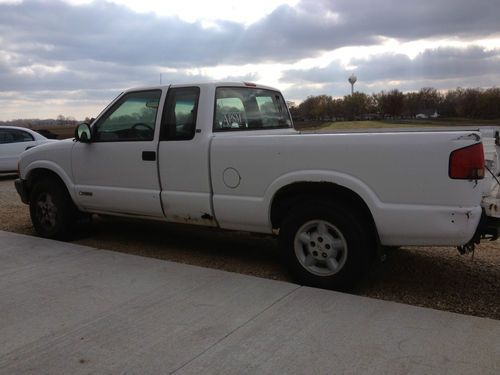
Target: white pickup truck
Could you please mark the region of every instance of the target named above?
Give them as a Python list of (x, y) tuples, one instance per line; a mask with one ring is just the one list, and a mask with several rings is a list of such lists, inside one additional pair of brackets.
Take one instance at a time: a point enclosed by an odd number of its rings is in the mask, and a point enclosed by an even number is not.
[(69, 234), (78, 216), (92, 214), (118, 215), (278, 235), (288, 267), (296, 280), (305, 284), (330, 288), (344, 288), (354, 282), (380, 247), (411, 245), (453, 245), (468, 248), (486, 233), (496, 237), (499, 213), (492, 206), (486, 211), (481, 204), (486, 195), (496, 203), (484, 181), (495, 184), (497, 177), (484, 179), (486, 173), (498, 174), (498, 160), (492, 161), (486, 170), (480, 131), (386, 131), (382, 132), (304, 133), (294, 130), (289, 112), (281, 93), (273, 88), (247, 83), (205, 83), (131, 89), (120, 94), (90, 125), (83, 123), (76, 128), (75, 139), (37, 147), (24, 153), (19, 164), (20, 179), (16, 180), (16, 188), (23, 201), (29, 205), (33, 225), (40, 236), (59, 239)]

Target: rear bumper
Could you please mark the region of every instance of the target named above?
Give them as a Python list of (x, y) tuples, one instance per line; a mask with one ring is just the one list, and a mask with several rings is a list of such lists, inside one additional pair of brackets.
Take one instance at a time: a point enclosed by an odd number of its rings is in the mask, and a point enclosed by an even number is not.
[(407, 205), (394, 205), (391, 207), (387, 207), (382, 211), (374, 213), (374, 217), (377, 227), (381, 244), (385, 246), (460, 246), (469, 242), (478, 228), (482, 214), (481, 206), (468, 207), (425, 206)]
[(494, 241), (498, 239), (500, 235), (500, 219), (495, 217), (488, 216), (483, 207), (481, 218), (473, 237), (469, 242), (464, 245), (456, 247), (461, 254), (470, 253), (474, 251), (476, 245), (480, 244), (481, 240), (487, 239), (491, 241)]
[(495, 194), (485, 198), (483, 198), (482, 205), (484, 209), (487, 216), (493, 218), (500, 219), (500, 199), (496, 197), (500, 195), (496, 190)]
[(23, 203), (28, 204), (29, 202), (29, 196), (28, 191), (27, 184), (26, 180), (20, 179), (16, 179), (14, 183), (15, 185), (16, 190), (20, 197)]
[(483, 208), (482, 217), (471, 242), (478, 244), (481, 239), (489, 239), (493, 241), (499, 238), (500, 234), (500, 218), (496, 217), (489, 216)]
[(500, 218), (492, 217), (488, 217), (487, 226), (486, 230), (483, 234), (484, 236), (488, 236), (488, 235), (492, 236), (491, 241), (495, 240), (499, 238), (500, 236)]

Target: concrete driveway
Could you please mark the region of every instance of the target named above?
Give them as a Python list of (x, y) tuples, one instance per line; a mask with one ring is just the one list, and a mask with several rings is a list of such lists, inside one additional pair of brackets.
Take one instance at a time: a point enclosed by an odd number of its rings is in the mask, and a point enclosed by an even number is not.
[(185, 374), (200, 373), (228, 374), (243, 373), (260, 374), (405, 373), (500, 374), (500, 321), (472, 317), (300, 286), (293, 284), (130, 255), (0, 231), (0, 373), (66, 374), (71, 373)]

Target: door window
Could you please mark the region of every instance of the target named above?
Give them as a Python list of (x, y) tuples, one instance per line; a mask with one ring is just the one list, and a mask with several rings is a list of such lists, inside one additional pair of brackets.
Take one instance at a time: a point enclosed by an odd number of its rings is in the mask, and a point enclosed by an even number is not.
[(171, 88), (168, 92), (162, 122), (162, 131), (161, 140), (189, 140), (193, 138), (195, 134), (197, 112), (199, 96), (199, 87), (183, 87), (181, 88)]
[(160, 90), (136, 92), (126, 94), (96, 123), (94, 131), (94, 139), (97, 141), (144, 141), (153, 140), (157, 113), (161, 94)]

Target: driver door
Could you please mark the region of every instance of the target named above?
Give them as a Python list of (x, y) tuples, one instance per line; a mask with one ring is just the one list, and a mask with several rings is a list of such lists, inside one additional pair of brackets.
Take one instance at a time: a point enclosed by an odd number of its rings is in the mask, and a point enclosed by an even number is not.
[(88, 143), (76, 142), (72, 150), (72, 168), (78, 205), (92, 212), (153, 217), (163, 217), (160, 199), (160, 189), (157, 166), (157, 151), (160, 120), (158, 116), (162, 95), (162, 90), (150, 90), (146, 91), (129, 92), (121, 96), (92, 126), (92, 142)]

